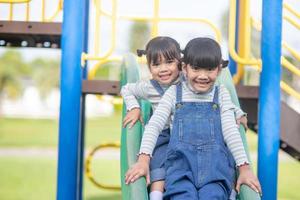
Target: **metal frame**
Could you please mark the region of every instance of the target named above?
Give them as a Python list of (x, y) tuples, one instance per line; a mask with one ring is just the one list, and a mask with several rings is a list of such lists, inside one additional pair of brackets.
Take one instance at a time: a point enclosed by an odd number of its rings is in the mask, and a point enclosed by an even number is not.
[(25, 47), (55, 48), (60, 48), (61, 30), (61, 23), (45, 22), (46, 23), (36, 22), (10, 21), (0, 21), (0, 40), (4, 41), (2, 42), (1, 46)]

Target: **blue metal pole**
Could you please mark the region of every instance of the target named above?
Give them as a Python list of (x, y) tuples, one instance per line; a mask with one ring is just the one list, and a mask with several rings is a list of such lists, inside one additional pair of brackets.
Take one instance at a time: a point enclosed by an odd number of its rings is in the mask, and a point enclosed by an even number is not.
[(259, 130), (258, 128), (259, 141), (258, 152), (259, 150), (258, 161), (258, 176), (262, 186), (263, 193), (262, 200), (273, 200), (277, 199), (277, 183), (278, 163), (278, 159), (280, 128), (280, 86), (281, 66), (280, 62), (281, 50), (282, 14), (282, 0), (263, 0), (262, 19), (262, 32), (261, 49), (263, 66), (260, 80), (259, 103)]
[[(235, 32), (235, 49), (237, 52), (238, 46), (239, 31), (239, 1), (241, 0), (237, 0), (236, 3), (236, 10), (237, 14), (236, 12), (235, 27), (236, 27)], [(233, 60), (231, 56), (229, 54), (229, 66), (228, 66), (232, 76), (235, 74), (236, 74), (237, 70), (237, 63)]]
[(80, 116), (81, 106), (81, 86), (82, 74), (80, 62), (84, 46), (84, 9), (81, 8), (84, 6), (84, 0), (64, 0), (62, 35), (61, 38), (62, 56), (61, 63), (61, 81), (60, 85), (61, 93), (60, 108), (59, 131), (59, 142), (58, 165), (57, 190), (57, 200), (77, 200), (81, 199), (81, 168), (80, 170), (82, 160), (80, 152), (80, 136), (81, 120)]
[[(86, 121), (85, 114), (86, 94), (82, 94), (81, 109), (81, 115), (80, 140), (80, 144), (79, 149), (80, 147), (80, 167), (79, 165), (80, 172), (80, 176), (79, 191), (78, 195), (82, 200), (83, 192), (82, 194), (83, 182), (84, 155), (85, 133), (85, 125)], [(83, 50), (84, 52), (88, 52), (88, 48), (89, 20), (89, 1), (85, 1), (84, 4), (84, 11), (85, 9), (84, 18), (84, 45)], [(86, 61), (82, 74), (82, 79), (87, 79), (88, 72), (88, 68), (87, 63)]]

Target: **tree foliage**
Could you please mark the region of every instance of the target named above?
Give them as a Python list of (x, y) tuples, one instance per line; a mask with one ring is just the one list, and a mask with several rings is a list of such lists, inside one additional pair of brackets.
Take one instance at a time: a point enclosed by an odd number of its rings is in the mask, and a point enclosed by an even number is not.
[(4, 94), (11, 98), (16, 98), (21, 95), (24, 88), (22, 82), (22, 77), (23, 79), (28, 76), (29, 76), (31, 72), (29, 67), (28, 67), (27, 63), (23, 62), (23, 59), (20, 53), (16, 51), (10, 50), (8, 50), (0, 56), (0, 99)]
[(0, 56), (0, 99), (4, 95), (10, 98), (16, 98), (23, 94), (22, 93), (25, 87), (30, 83), (37, 87), (40, 93), (41, 97), (46, 97), (48, 92), (53, 88), (59, 88), (59, 66), (60, 64), (58, 59), (53, 59), (37, 58), (31, 61), (26, 62), (19, 51), (12, 50), (8, 50)]
[(141, 22), (137, 21), (139, 22), (134, 22), (131, 26), (129, 32), (129, 50), (134, 53), (137, 51), (135, 50), (144, 48), (146, 44), (150, 37), (150, 29), (148, 23), (144, 22)]
[(29, 63), (29, 64), (32, 69), (32, 78), (36, 86), (37, 87), (42, 98), (45, 98), (50, 91), (54, 88), (59, 88), (60, 72), (60, 61), (55, 59), (47, 59), (37, 58)]

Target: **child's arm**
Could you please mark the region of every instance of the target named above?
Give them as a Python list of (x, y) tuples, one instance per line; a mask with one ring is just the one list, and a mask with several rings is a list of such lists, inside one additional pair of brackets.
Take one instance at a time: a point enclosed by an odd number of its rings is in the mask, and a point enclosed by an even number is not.
[(247, 185), (255, 191), (261, 195), (262, 195), (262, 190), (259, 181), (252, 171), (249, 165), (250, 164), (246, 164), (238, 167), (239, 173), (239, 175), (236, 186), (236, 190), (237, 190), (239, 194), (240, 190), (240, 186), (243, 184), (245, 184)]
[(239, 132), (235, 122), (234, 107), (231, 101), (230, 95), (226, 88), (221, 86), (220, 89), (221, 117), (223, 134), (225, 142), (233, 156), (240, 173), (237, 183), (236, 189), (239, 193), (240, 185), (242, 184), (246, 184), (250, 186), (254, 190), (261, 193), (261, 189), (258, 180), (250, 168), (249, 163), (243, 144), (242, 139)]
[(138, 160), (127, 172), (125, 176), (125, 183), (128, 184), (132, 183), (139, 178), (143, 176), (146, 176), (146, 181), (147, 185), (150, 184), (149, 166), (150, 160), (150, 156), (145, 154), (140, 154), (138, 158)]
[(133, 108), (132, 110), (128, 111), (125, 117), (124, 118), (123, 123), (123, 127), (126, 127), (128, 123), (129, 124), (129, 128), (133, 128), (132, 127), (139, 119), (142, 124), (143, 124), (143, 119), (142, 117), (140, 108)]
[(247, 114), (240, 109), (240, 108), (233, 104), (234, 106), (234, 111), (236, 120), (238, 127), (241, 123), (243, 125), (245, 129), (248, 129), (247, 122), (248, 122), (247, 118)]
[(121, 94), (123, 98), (127, 108), (128, 113), (126, 115), (123, 121), (123, 127), (126, 127), (127, 124), (129, 124), (130, 128), (135, 124), (137, 120), (140, 120), (142, 123), (142, 119), (140, 111), (140, 106), (138, 102), (138, 99), (147, 99), (148, 95), (147, 91), (149, 91), (149, 81), (139, 81), (135, 83), (129, 83), (123, 86), (121, 90)]
[(168, 121), (170, 114), (171, 116), (173, 105), (174, 107), (176, 98), (174, 93), (175, 93), (176, 86), (171, 86), (165, 93), (160, 102), (157, 108), (154, 113), (150, 119), (148, 124), (146, 125), (141, 144), (138, 160), (131, 168), (127, 171), (125, 179), (125, 183), (128, 184), (133, 182), (142, 176), (146, 176), (146, 179), (149, 175), (149, 162), (159, 134), (160, 134), (163, 129)]

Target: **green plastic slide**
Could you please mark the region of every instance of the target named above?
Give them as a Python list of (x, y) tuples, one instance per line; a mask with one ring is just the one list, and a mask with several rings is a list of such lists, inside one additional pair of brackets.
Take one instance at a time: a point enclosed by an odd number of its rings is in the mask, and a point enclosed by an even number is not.
[[(141, 178), (134, 183), (126, 185), (124, 181), (126, 171), (136, 162), (137, 154), (139, 150), (141, 140), (143, 131), (143, 127), (139, 121), (131, 129), (127, 128), (122, 128), (121, 143), (121, 175), (122, 197), (123, 200), (148, 200), (148, 193), (145, 178)], [(138, 63), (136, 62), (136, 58), (133, 54), (129, 54), (124, 57), (122, 64), (121, 77), (121, 87), (127, 83), (135, 82), (139, 80), (139, 76), (140, 72)], [(230, 92), (232, 100), (238, 107), (239, 105), (238, 98), (233, 83), (232, 78), (228, 69), (224, 69), (218, 81), (225, 85)], [(239, 200), (260, 200), (260, 196), (255, 192), (247, 186), (241, 186), (241, 192), (238, 197)], [(145, 123), (147, 121), (150, 114), (151, 107), (149, 103), (145, 101), (140, 102)], [(245, 130), (240, 126), (240, 132), (243, 140), (244, 146), (249, 158), (248, 148), (245, 136)], [(126, 107), (124, 104), (123, 109), (123, 119), (126, 113)]]

